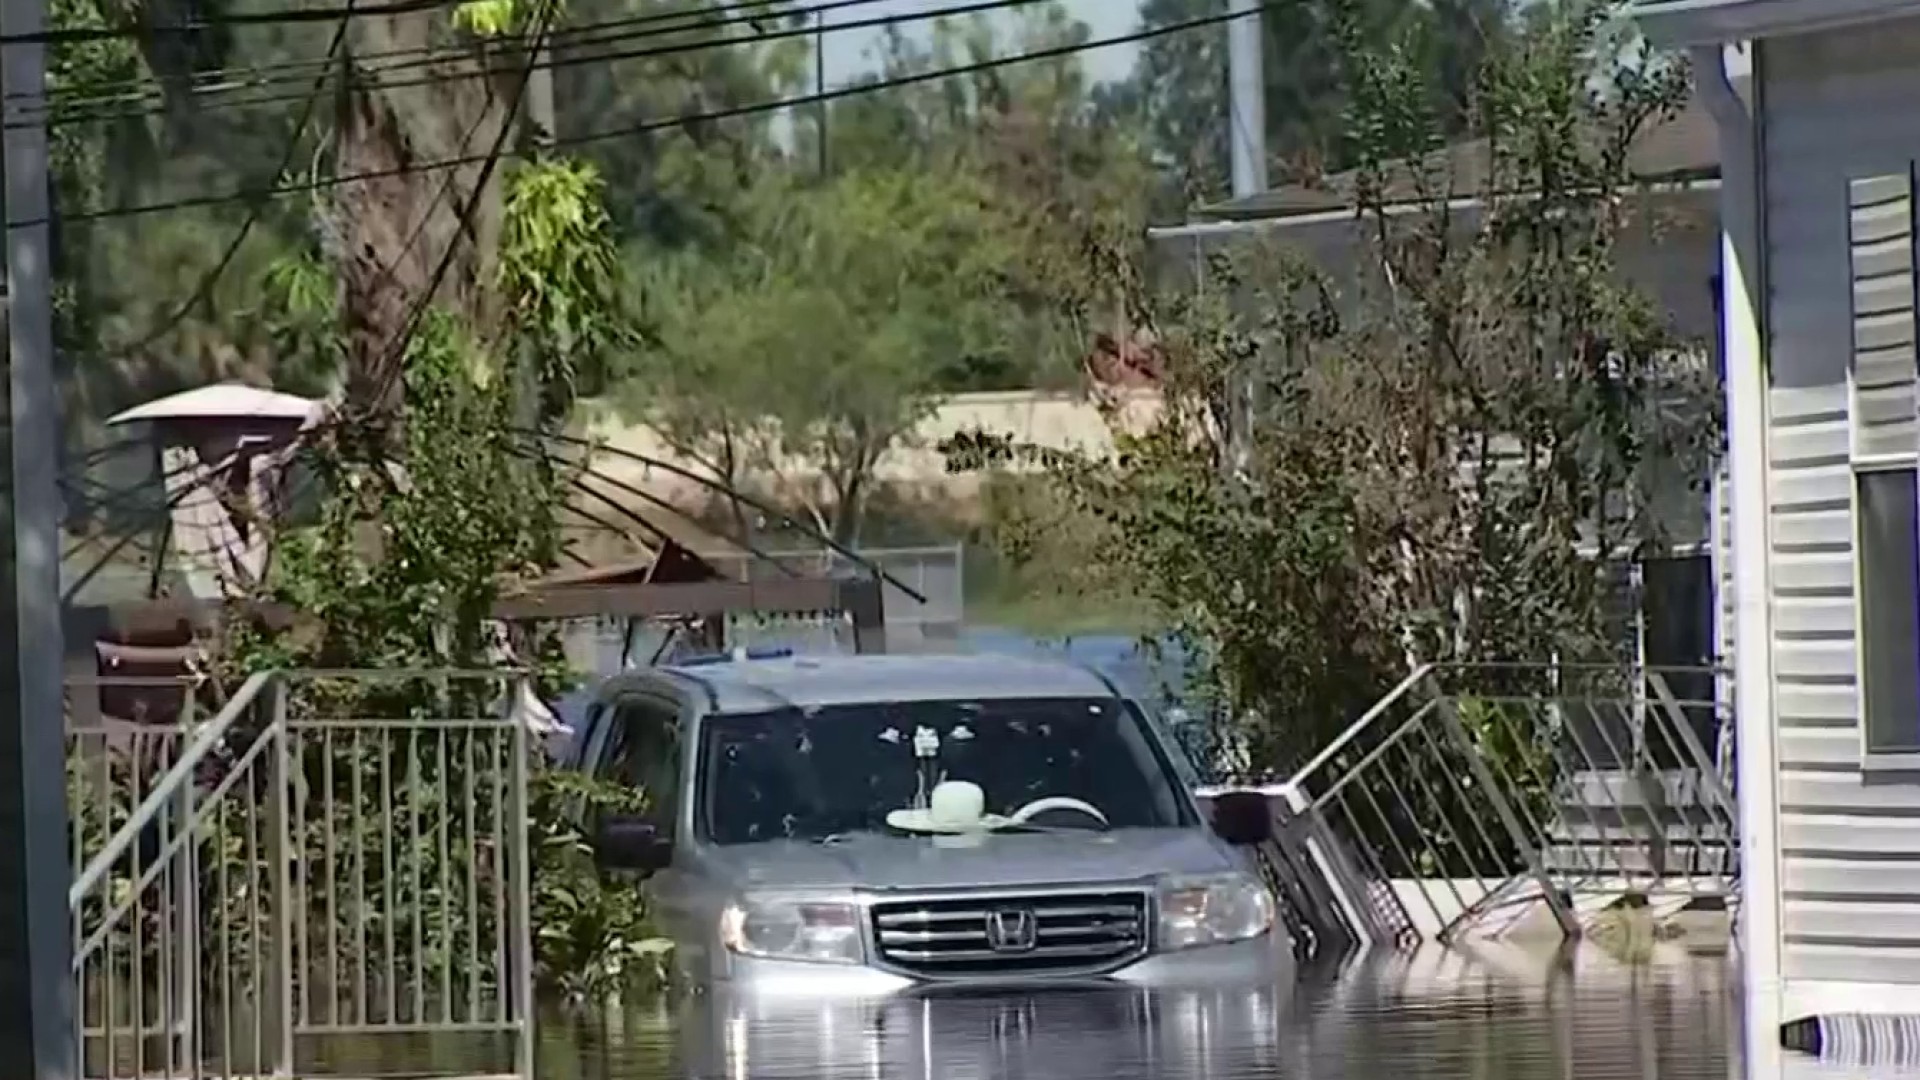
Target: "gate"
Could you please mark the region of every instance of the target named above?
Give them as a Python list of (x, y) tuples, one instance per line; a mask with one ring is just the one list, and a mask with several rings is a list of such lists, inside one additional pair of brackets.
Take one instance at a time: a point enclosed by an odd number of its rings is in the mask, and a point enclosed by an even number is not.
[(166, 725), (97, 720), (68, 733), (75, 880), (71, 892), (79, 1056), (88, 1077), (330, 1075), (532, 1075), (532, 971), (527, 800), (529, 740), (511, 706), (523, 677), (515, 672), (273, 672), (253, 675), (207, 720), (192, 705), (212, 689), (199, 680), (178, 680), (186, 706)]

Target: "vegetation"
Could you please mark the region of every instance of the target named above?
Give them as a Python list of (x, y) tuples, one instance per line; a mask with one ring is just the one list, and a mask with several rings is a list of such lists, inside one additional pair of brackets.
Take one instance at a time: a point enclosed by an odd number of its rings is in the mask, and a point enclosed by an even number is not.
[[(551, 692), (569, 679), (550, 639), (506, 640), (488, 616), (499, 594), (558, 565), (572, 468), (547, 448), (592, 406), (644, 421), (728, 486), (762, 485), (842, 543), (870, 538), (885, 499), (882, 460), (947, 393), (1081, 385), (1096, 341), (1141, 353), (1161, 403), (1143, 424), (1097, 387), (1116, 453), (1047, 450), (976, 431), (946, 446), (953, 468), (986, 473), (984, 543), (998, 557), (1000, 598), (1126, 616), (1125, 629), (1171, 629), (1249, 771), (1283, 771), (1359, 714), (1415, 660), (1536, 660), (1606, 652), (1605, 559), (1657, 544), (1673, 478), (1697, 479), (1718, 441), (1709, 384), (1653, 305), (1622, 280), (1615, 244), (1638, 220), (1626, 150), (1641, 129), (1678, 106), (1684, 74), (1614, 38), (1605, 4), (1568, 0), (1516, 17), (1502, 0), (1307, 0), (1277, 9), (1268, 111), (1281, 180), (1328, 181), (1354, 198), (1357, 270), (1336, 275), (1280, 248), (1212, 250), (1192, 280), (1169, 282), (1142, 239), (1149, 218), (1218, 194), (1224, 62), (1207, 34), (1153, 40), (1130, 83), (1096, 87), (1073, 54), (846, 98), (796, 114), (704, 115), (800, 89), (808, 44), (688, 20), (646, 38), (647, 58), (597, 62), (607, 44), (547, 34), (614, 18), (717, 11), (707, 0), (484, 1), (354, 20), (339, 36), (321, 26), (60, 46), (52, 77), (74, 106), (100, 112), (111, 82), (150, 75), (157, 100), (58, 129), (60, 328), (76, 454), (105, 440), (94, 421), (143, 397), (224, 376), (338, 396), (339, 409), (300, 440), (308, 511), (282, 523), (259, 598), (302, 613), (298, 633), (226, 627), (216, 685), (265, 667), (448, 669), (522, 664)], [(659, 978), (641, 890), (596, 874), (579, 832), (583, 813), (646, 797), (537, 772), (533, 793), (537, 971), (549, 990), (590, 998)], [(495, 797), (462, 795), (483, 747), (468, 738), (302, 747), (302, 780), (326, 805), (300, 843), (353, 842), (365, 871), (383, 814), (434, 834)], [(890, 35), (873, 78), (902, 77), (1086, 40), (1086, 29), (1049, 3), (1010, 21), (944, 20), (928, 36)], [(492, 714), (498, 693), (422, 679), (308, 693), (299, 716)], [(494, 882), (501, 864), (415, 842), (405, 849), (410, 928), (438, 957), (462, 939), (425, 915), (436, 880)], [(201, 86), (222, 65), (276, 66), (319, 57), (311, 99), (242, 109)], [(1485, 209), (1469, 221), (1450, 209), (1463, 156), (1437, 153), (1468, 135)], [(554, 116), (528, 115), (527, 57), (551, 48)], [(553, 144), (611, 132), (604, 117), (688, 119), (564, 153)], [(191, 196), (235, 186), (313, 183), (311, 192), (208, 204)], [(1148, 26), (1190, 19), (1221, 0), (1148, 0)], [(66, 0), (56, 14), (69, 27), (121, 19), (91, 0)], [(102, 205), (186, 201), (167, 215), (89, 216)], [(429, 52), (438, 77), (421, 82), (379, 57)], [(1540, 748), (1527, 728), (1494, 749), (1524, 769)], [(256, 875), (257, 853), (220, 836), (221, 866)], [(368, 771), (404, 778), (402, 796), (353, 787)], [(351, 929), (358, 898), (330, 909), (318, 933)], [(140, 16), (160, 20), (176, 0), (143, 0)], [(736, 504), (735, 532), (763, 527)]]
[(1619, 274), (1615, 246), (1634, 213), (1626, 149), (1646, 124), (1678, 108), (1685, 74), (1636, 54), (1618, 60), (1603, 5), (1581, 5), (1490, 57), (1469, 104), (1475, 126), (1491, 135), (1481, 152), (1493, 195), (1478, 220), (1464, 222), (1447, 206), (1455, 177), (1430, 155), (1445, 142), (1447, 120), (1414, 37), (1371, 51), (1353, 22), (1346, 23), (1348, 129), (1355, 141), (1359, 274), (1338, 280), (1280, 250), (1218, 252), (1195, 287), (1158, 293), (1110, 246), (1095, 256), (1133, 323), (1151, 335), (1166, 371), (1163, 411), (1143, 432), (1113, 423), (1113, 457), (1040, 452), (981, 432), (949, 447), (961, 467), (1019, 459), (1042, 463), (1057, 498), (1105, 522), (1097, 564), (1164, 618), (1202, 666), (1200, 678), (1257, 770), (1287, 770), (1360, 713), (1415, 660), (1532, 660), (1605, 654), (1607, 581), (1595, 551), (1617, 556), (1659, 542), (1661, 489), (1698, 480), (1717, 445), (1710, 385), (1655, 308)]
[(694, 251), (654, 263), (644, 284), (659, 342), (647, 380), (628, 384), (633, 406), (685, 453), (733, 484), (747, 471), (780, 478), (782, 496), (802, 504), (820, 531), (844, 543), (857, 543), (881, 455), (905, 438), (934, 405), (941, 367), (956, 358), (989, 357), (1010, 351), (1008, 304), (997, 287), (1000, 256), (979, 238), (990, 233), (989, 211), (976, 184), (899, 170), (860, 169), (813, 187), (775, 179), (746, 194), (737, 210), (743, 237), (722, 259)]

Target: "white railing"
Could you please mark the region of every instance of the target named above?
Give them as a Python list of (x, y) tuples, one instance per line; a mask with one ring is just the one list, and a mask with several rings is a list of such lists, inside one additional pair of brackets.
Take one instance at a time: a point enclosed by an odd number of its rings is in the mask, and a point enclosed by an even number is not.
[[(532, 1076), (532, 995), (527, 798), (528, 735), (509, 705), (523, 677), (513, 672), (275, 672), (252, 676), (205, 722), (191, 704), (210, 689), (197, 679), (174, 681), (185, 706), (164, 725), (98, 721), (69, 731), (69, 768), (76, 877), (70, 892), (79, 1056), (87, 1077), (490, 1074)], [(75, 684), (69, 693), (128, 688), (128, 679)], [(492, 1051), (502, 1059), (477, 1065), (473, 1055)], [(147, 690), (165, 693), (167, 680), (145, 680)]]
[(1732, 790), (1731, 714), (1713, 693), (1724, 674), (1714, 669), (1657, 669), (1598, 665), (1442, 664), (1420, 666), (1284, 783), (1258, 787), (1275, 809), (1276, 841), (1261, 853), (1262, 864), (1308, 952), (1451, 938), (1519, 905), (1543, 905), (1568, 936), (1580, 933), (1574, 901), (1580, 895), (1674, 896), (1709, 904), (1729, 905), (1738, 894), (1738, 814)]

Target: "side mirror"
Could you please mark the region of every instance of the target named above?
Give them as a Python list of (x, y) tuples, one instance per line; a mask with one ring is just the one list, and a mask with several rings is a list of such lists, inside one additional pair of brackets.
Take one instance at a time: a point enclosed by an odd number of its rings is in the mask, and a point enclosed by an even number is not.
[(1213, 828), (1217, 835), (1231, 844), (1239, 846), (1252, 846), (1267, 842), (1274, 837), (1272, 810), (1265, 794), (1248, 791), (1220, 792), (1211, 798)]
[(656, 824), (637, 817), (609, 817), (603, 821), (593, 843), (597, 864), (603, 869), (609, 869), (653, 872), (665, 869), (670, 864), (673, 852), (672, 841), (662, 836)]

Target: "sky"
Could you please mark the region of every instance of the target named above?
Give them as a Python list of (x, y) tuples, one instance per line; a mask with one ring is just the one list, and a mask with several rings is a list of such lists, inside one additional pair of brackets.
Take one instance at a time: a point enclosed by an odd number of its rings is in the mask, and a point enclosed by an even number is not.
[[(872, 68), (870, 51), (884, 35), (876, 28), (828, 35), (823, 47), (827, 82), (832, 86)], [(1074, 17), (1088, 24), (1095, 40), (1126, 34), (1138, 29), (1138, 0), (1063, 0), (1064, 5)], [(955, 0), (881, 0), (827, 15), (828, 27), (832, 26), (835, 14), (847, 21), (929, 12), (959, 6)], [(1122, 78), (1130, 71), (1137, 55), (1137, 45), (1131, 44), (1086, 52), (1084, 59), (1090, 76), (1100, 81)], [(908, 33), (923, 39), (930, 34), (932, 18), (908, 25)]]

